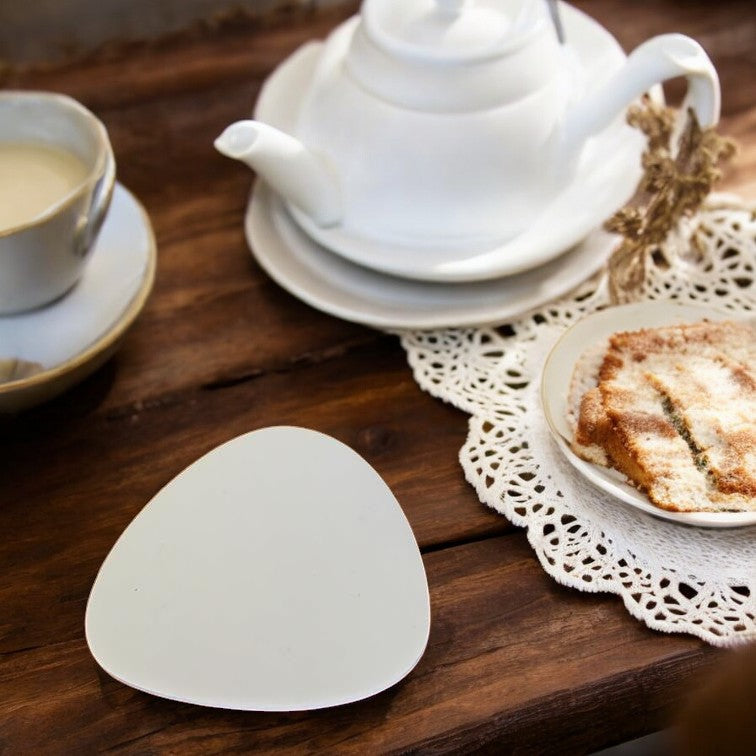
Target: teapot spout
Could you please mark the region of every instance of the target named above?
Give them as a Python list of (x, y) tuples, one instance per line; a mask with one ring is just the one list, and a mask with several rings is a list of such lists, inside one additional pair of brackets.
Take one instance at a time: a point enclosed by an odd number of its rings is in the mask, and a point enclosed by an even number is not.
[(227, 127), (214, 143), (217, 150), (228, 157), (240, 160), (245, 163), (257, 173), (285, 200), (295, 205), (322, 227), (332, 226), (340, 222), (342, 215), (342, 204), (339, 184), (333, 171), (326, 159), (313, 153), (298, 140), (271, 126), (253, 120), (242, 120)]

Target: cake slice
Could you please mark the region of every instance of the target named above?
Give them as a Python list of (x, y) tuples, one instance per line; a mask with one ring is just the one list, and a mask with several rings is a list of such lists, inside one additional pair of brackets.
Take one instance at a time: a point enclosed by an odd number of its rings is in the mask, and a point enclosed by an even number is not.
[(756, 497), (756, 425), (753, 421), (756, 416), (756, 382), (744, 367), (723, 355), (713, 357), (693, 357), (683, 364), (677, 364), (668, 372), (648, 375), (649, 381), (664, 398), (671, 416), (702, 467), (708, 470), (719, 492)]
[[(754, 372), (756, 341), (753, 325), (733, 322), (703, 323), (619, 333), (611, 337), (594, 385), (582, 394), (572, 447), (576, 454), (589, 461), (615, 467), (661, 508), (678, 511), (756, 510), (756, 398)], [(573, 388), (585, 385), (585, 375), (573, 376)], [(587, 362), (580, 367), (584, 374)]]
[(647, 379), (646, 363), (659, 361), (647, 358), (638, 362), (630, 362), (613, 370), (614, 377), (599, 384), (601, 400), (611, 431), (602, 442), (612, 465), (624, 474), (660, 508), (677, 511), (693, 511), (700, 508), (700, 501), (710, 501), (712, 492), (707, 479), (700, 471), (686, 441), (681, 437), (665, 410), (660, 395)]

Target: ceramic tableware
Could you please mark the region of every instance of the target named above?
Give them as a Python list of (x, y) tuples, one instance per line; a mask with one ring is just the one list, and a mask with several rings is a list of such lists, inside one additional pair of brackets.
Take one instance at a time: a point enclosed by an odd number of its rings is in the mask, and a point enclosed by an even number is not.
[(421, 329), (476, 326), (500, 323), (563, 295), (578, 285), (603, 265), (616, 244), (616, 237), (601, 230), (595, 230), (576, 246), (540, 268), (507, 277), (464, 284), (445, 284), (397, 278), (355, 264), (318, 245), (292, 220), (281, 200), (261, 181), (255, 187), (245, 218), (245, 231), (252, 254), (265, 271), (283, 288), (315, 308), (343, 319), (383, 329)]
[(570, 385), (575, 364), (588, 347), (604, 342), (612, 334), (618, 331), (701, 321), (707, 319), (714, 321), (734, 318), (733, 314), (708, 308), (665, 301), (654, 301), (614, 307), (591, 314), (568, 329), (555, 345), (544, 365), (541, 387), (541, 398), (547, 423), (562, 453), (580, 475), (613, 498), (655, 517), (683, 524), (712, 528), (729, 528), (756, 525), (756, 512), (672, 512), (655, 506), (618, 471), (588, 462), (577, 456), (570, 447), (573, 432), (569, 405)]
[[(11, 213), (0, 228), (0, 314), (20, 312), (46, 304), (68, 291), (80, 278), (109, 206), (115, 179), (115, 162), (106, 130), (102, 123), (81, 104), (66, 96), (47, 92), (0, 91), (0, 148), (4, 156), (0, 170), (5, 170), (6, 191), (19, 194), (18, 199), (29, 200), (50, 188), (50, 182), (59, 182), (59, 192), (50, 191), (49, 200), (31, 215), (24, 214), (19, 207), (17, 221)], [(82, 168), (75, 178), (69, 171), (76, 163)], [(19, 174), (11, 177), (9, 164), (12, 159)], [(64, 164), (67, 174), (63, 182)], [(34, 175), (36, 183), (28, 181)]]
[[(585, 152), (584, 163), (573, 181), (550, 203), (546, 206), (528, 229), (507, 243), (477, 252), (467, 249), (463, 255), (457, 250), (426, 249), (421, 256), (407, 253), (406, 249), (382, 243), (378, 245), (363, 241), (350, 258), (365, 268), (422, 282), (454, 283), (480, 281), (514, 275), (543, 265), (581, 242), (632, 194), (641, 174), (641, 155), (645, 142), (640, 132), (621, 122), (591, 140)], [(300, 103), (311, 85), (312, 77), (323, 48), (322, 43), (310, 42), (301, 47), (277, 68), (264, 84), (254, 110), (257, 118), (285, 130), (294, 128)], [(575, 9), (567, 8), (563, 19), (582, 64), (586, 66), (591, 62), (601, 71), (610, 71), (625, 59), (618, 44), (603, 28)], [(513, 282), (501, 291), (498, 305), (511, 314), (519, 313), (521, 300), (511, 301)], [(282, 268), (284, 263), (271, 258), (270, 250), (252, 248), (255, 255), (267, 258), (266, 267)], [(590, 263), (585, 270), (585, 278), (597, 269)], [(452, 297), (466, 299), (466, 294), (459, 290)]]
[(85, 622), (87, 643), (96, 661), (113, 677), (135, 688), (166, 698), (207, 706), (260, 711), (287, 711), (316, 709), (362, 699), (395, 684), (412, 670), (424, 652), (431, 624), (428, 585), (418, 546), (401, 508), (380, 476), (356, 452), (327, 435), (303, 428), (275, 427), (253, 431), (217, 447), (178, 475), (149, 502), (120, 537), (102, 565), (89, 597)]
[(13, 315), (0, 316), (0, 365), (15, 360), (35, 366), (27, 375), (0, 383), (0, 413), (17, 412), (51, 399), (85, 378), (110, 357), (146, 303), (154, 281), (157, 253), (150, 221), (142, 206), (128, 190), (116, 182), (110, 209), (90, 255), (90, 260), (81, 278), (67, 295), (44, 307)]
[(696, 42), (679, 34), (660, 36), (642, 44), (597, 87), (579, 62), (572, 46), (558, 44), (545, 3), (528, 0), (449, 2), (365, 0), (360, 14), (339, 27), (327, 39), (308, 88), (301, 99), (291, 134), (261, 121), (242, 121), (231, 126), (215, 141), (219, 151), (248, 163), (285, 199), (294, 218), (318, 242), (352, 260), (381, 268), (381, 245), (404, 249), (406, 256), (422, 257), (425, 251), (450, 250), (463, 255), (501, 246), (531, 225), (542, 209), (574, 179), (589, 138), (606, 130), (632, 100), (658, 82), (681, 74), (689, 79), (689, 100), (703, 127), (717, 122), (719, 111), (719, 82), (710, 60)]

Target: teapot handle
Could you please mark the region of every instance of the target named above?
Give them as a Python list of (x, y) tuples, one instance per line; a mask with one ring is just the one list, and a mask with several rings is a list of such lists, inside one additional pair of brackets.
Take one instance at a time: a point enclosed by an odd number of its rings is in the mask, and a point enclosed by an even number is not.
[(718, 75), (711, 60), (698, 42), (684, 35), (675, 33), (657, 36), (641, 44), (629, 56), (624, 66), (600, 88), (575, 106), (567, 115), (561, 131), (560, 146), (560, 157), (568, 160), (576, 155), (587, 138), (605, 129), (626, 106), (653, 86), (669, 79), (681, 76), (687, 77), (688, 90), (681, 112), (686, 113), (688, 107), (692, 107), (702, 128), (712, 127), (718, 122), (720, 110), (720, 89)]

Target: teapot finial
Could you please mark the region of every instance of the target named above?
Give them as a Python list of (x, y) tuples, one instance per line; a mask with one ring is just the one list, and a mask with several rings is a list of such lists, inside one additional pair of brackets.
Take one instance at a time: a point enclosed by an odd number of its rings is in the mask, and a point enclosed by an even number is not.
[(452, 16), (457, 16), (462, 11), (463, 7), (467, 2), (467, 0), (435, 0), (439, 11), (445, 15)]

